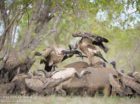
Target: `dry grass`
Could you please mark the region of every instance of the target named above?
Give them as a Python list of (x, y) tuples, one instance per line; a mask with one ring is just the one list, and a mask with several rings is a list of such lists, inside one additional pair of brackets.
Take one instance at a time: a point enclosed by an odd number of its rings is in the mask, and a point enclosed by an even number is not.
[(68, 97), (56, 96), (52, 95), (52, 96), (43, 97), (39, 96), (8, 96), (4, 96), (0, 98), (0, 104), (140, 104), (140, 97), (133, 98), (125, 97), (103, 97), (97, 96), (93, 97), (89, 97), (85, 96), (87, 97), (73, 96), (74, 97), (66, 96)]

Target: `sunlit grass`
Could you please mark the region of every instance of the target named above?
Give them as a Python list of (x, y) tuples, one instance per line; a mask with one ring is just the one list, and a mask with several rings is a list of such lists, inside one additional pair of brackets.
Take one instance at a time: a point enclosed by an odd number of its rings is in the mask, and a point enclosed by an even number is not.
[(97, 96), (93, 97), (83, 96), (84, 97), (78, 96), (68, 96), (64, 97), (60, 96), (56, 96), (52, 95), (53, 96), (48, 96), (44, 97), (40, 96), (13, 96), (5, 97), (1, 98), (0, 103), (1, 104), (140, 104), (140, 97), (133, 98), (125, 97), (105, 97)]

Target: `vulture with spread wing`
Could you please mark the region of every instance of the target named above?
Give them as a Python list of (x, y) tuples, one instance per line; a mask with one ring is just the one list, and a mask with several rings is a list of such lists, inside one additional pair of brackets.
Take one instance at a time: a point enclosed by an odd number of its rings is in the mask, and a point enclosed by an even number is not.
[(49, 72), (50, 70), (51, 72), (52, 68), (55, 68), (57, 64), (67, 59), (68, 58), (72, 57), (74, 54), (79, 54), (77, 55), (82, 56), (81, 52), (79, 52), (79, 51), (75, 49), (71, 49), (71, 46), (69, 50), (68, 48), (67, 50), (63, 48), (53, 47), (49, 47), (45, 49), (41, 52), (35, 52), (36, 57), (37, 56), (41, 56), (42, 58), (40, 62), (40, 63), (44, 63), (45, 65), (45, 70)]
[(96, 46), (101, 47), (99, 48), (103, 49), (104, 52), (107, 52), (108, 50), (108, 49), (103, 43), (103, 42), (107, 43), (109, 41), (105, 38), (100, 36), (92, 35), (89, 33), (75, 33), (77, 34), (72, 34), (73, 37), (81, 37), (80, 41), (78, 42), (77, 47), (86, 55), (89, 60), (89, 64), (92, 65), (93, 56), (95, 56), (99, 57), (106, 62), (108, 61), (103, 57), (101, 53), (97, 48)]

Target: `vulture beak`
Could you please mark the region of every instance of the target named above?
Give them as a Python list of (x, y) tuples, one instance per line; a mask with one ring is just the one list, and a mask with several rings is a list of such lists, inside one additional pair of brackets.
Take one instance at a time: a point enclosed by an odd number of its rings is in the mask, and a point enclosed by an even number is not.
[(114, 67), (112, 68), (116, 69), (116, 63), (117, 62), (113, 61), (109, 63)]

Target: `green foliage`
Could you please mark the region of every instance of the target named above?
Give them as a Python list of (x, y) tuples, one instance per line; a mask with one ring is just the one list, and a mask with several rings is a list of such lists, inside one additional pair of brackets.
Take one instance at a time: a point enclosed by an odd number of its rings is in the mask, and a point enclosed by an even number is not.
[[(137, 66), (139, 62), (135, 56), (137, 56), (139, 53), (140, 50), (139, 47), (135, 53), (134, 50), (137, 47), (136, 44), (139, 44), (139, 39), (140, 39), (139, 35), (140, 31), (138, 28), (123, 30), (119, 28), (111, 27), (110, 28), (110, 23), (113, 21), (112, 16), (114, 13), (119, 16), (123, 9), (124, 5), (123, 3), (117, 3), (114, 1), (113, 0), (108, 2), (105, 0), (101, 0), (94, 2), (96, 3), (91, 3), (85, 0), (79, 0), (78, 3), (77, 7), (71, 8), (71, 5), (68, 6), (64, 5), (64, 10), (65, 10), (62, 15), (62, 17), (59, 24), (58, 23), (57, 30), (59, 31), (57, 37), (56, 35), (55, 41), (60, 44), (65, 44), (65, 46), (67, 46), (72, 38), (71, 34), (75, 32), (86, 32), (95, 33), (99, 35), (103, 36), (109, 39), (110, 42), (107, 44), (110, 50), (108, 54), (106, 56), (110, 61), (112, 60), (116, 60), (119, 67), (120, 68), (124, 67), (124, 65), (126, 69), (129, 69), (130, 67), (130, 63)], [(109, 17), (106, 21), (102, 22), (101, 22), (96, 19), (96, 14), (100, 8), (104, 10), (109, 10)], [(133, 58), (131, 61), (132, 62), (128, 62), (129, 58), (130, 60), (132, 56), (134, 57)], [(136, 54), (134, 56), (133, 56), (134, 53)]]
[[(131, 55), (136, 47), (136, 44), (139, 44), (139, 32), (140, 34), (139, 24), (133, 28), (127, 29), (126, 30), (120, 29), (122, 27), (115, 27), (111, 26), (111, 24), (114, 19), (115, 14), (116, 18), (120, 16), (120, 15), (124, 10), (124, 6), (133, 3), (133, 1), (129, 0), (131, 1), (126, 2), (122, 0), (122, 2), (118, 2), (121, 0), (94, 0), (94, 2), (88, 2), (91, 0), (43, 0), (46, 4), (50, 3), (51, 10), (53, 11), (55, 17), (49, 22), (45, 28), (45, 31), (41, 34), (46, 34), (42, 36), (42, 44), (36, 49), (40, 50), (46, 47), (44, 43), (45, 40), (51, 44), (54, 43), (59, 44), (63, 44), (66, 46), (68, 45), (70, 40), (73, 39), (71, 35), (72, 33), (77, 32), (86, 32), (95, 33), (99, 35), (103, 36), (109, 39), (110, 43), (108, 43), (108, 48), (109, 46), (110, 50), (106, 57), (110, 60), (114, 59), (117, 60), (120, 66), (125, 63), (126, 63), (126, 57), (132, 56)], [(34, 10), (34, 8), (29, 8), (29, 6), (26, 10), (26, 12), (22, 17), (19, 24), (20, 28), (19, 41), (24, 37), (23, 33), (24, 33), (28, 26), (28, 21), (29, 17), (32, 17), (32, 13)], [(14, 11), (23, 5), (28, 5), (26, 4), (31, 3), (31, 6), (33, 6), (33, 3), (38, 2), (35, 0), (15, 0), (11, 7)], [(105, 11), (107, 12), (107, 16), (106, 20), (102, 21), (98, 20), (97, 19), (96, 17), (99, 10)], [(135, 11), (139, 13), (139, 8), (140, 8), (139, 4), (139, 0), (136, 0), (137, 10)], [(129, 18), (125, 20), (125, 22), (134, 21), (130, 13)], [(137, 66), (139, 62), (135, 56), (134, 59), (137, 64)], [(55, 31), (57, 32), (48, 32), (52, 30), (53, 29), (57, 30)], [(137, 56), (138, 53), (140, 49), (138, 49), (138, 51), (134, 54)], [(123, 25), (124, 25), (124, 22), (120, 22), (122, 20), (118, 21)], [(35, 36), (34, 31), (31, 36), (33, 37)], [(60, 20), (58, 22), (58, 20), (59, 15), (60, 16)]]

